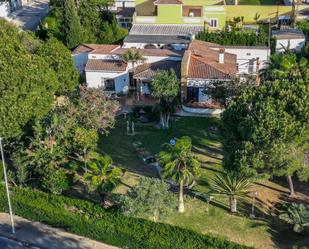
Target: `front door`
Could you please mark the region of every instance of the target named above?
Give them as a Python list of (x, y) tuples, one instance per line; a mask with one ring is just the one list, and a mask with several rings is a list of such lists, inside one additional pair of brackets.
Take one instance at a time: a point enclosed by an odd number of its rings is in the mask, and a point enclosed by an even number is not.
[(198, 102), (199, 98), (199, 88), (197, 87), (187, 87), (187, 102)]

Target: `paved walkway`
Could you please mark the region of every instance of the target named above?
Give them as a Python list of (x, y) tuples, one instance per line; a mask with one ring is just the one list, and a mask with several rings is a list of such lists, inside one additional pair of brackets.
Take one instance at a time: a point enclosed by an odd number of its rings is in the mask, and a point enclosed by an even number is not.
[(28, 3), (24, 5), (22, 9), (12, 12), (6, 19), (12, 22), (24, 30), (26, 30), (35, 31), (41, 20), (48, 14), (49, 4), (49, 0), (33, 0)]
[[(5, 213), (0, 213), (0, 248), (16, 248), (14, 247), (1, 247), (1, 243), (12, 244), (17, 243), (25, 247), (15, 247), (18, 248), (29, 248), (52, 249), (116, 249), (120, 249), (119, 248), (111, 246), (83, 237), (68, 233), (60, 229), (57, 229), (38, 222), (32, 222), (17, 216), (13, 216), (16, 224), (16, 234), (12, 236), (10, 224), (9, 215)], [(8, 238), (9, 240), (5, 239)]]

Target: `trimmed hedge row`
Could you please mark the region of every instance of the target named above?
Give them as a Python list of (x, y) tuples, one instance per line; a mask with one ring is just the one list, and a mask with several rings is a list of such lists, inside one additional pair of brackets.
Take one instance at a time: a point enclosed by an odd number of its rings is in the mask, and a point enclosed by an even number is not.
[[(38, 221), (57, 227), (62, 228), (70, 232), (116, 246), (133, 249), (222, 249), (248, 249), (249, 247), (244, 246), (233, 243), (220, 238), (199, 234), (195, 232), (166, 224), (158, 223), (136, 218), (127, 217), (114, 210), (105, 210), (100, 206), (87, 201), (44, 193), (36, 190), (20, 188), (14, 188), (12, 191), (12, 202), (14, 213), (18, 215), (31, 220)], [(0, 190), (0, 211), (7, 211), (7, 202), (5, 193), (5, 189), (1, 185)]]

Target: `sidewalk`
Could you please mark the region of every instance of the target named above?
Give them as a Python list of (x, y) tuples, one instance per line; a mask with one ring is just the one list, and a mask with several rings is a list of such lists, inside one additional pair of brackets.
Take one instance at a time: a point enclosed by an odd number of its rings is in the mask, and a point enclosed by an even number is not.
[(14, 216), (15, 223), (16, 229), (16, 233), (14, 236), (11, 232), (10, 222), (9, 215), (5, 213), (0, 213), (0, 236), (6, 237), (10, 239), (22, 242), (23, 245), (29, 245), (29, 248), (52, 249), (115, 249), (119, 249), (119, 248), (111, 246), (83, 237), (68, 233), (60, 229), (57, 229), (43, 224), (39, 222), (32, 222), (17, 216)]

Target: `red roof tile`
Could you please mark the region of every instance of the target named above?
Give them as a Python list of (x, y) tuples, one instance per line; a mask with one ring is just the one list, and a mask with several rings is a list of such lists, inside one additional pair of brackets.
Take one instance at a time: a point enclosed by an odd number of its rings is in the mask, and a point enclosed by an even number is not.
[(85, 52), (95, 54), (93, 53), (100, 54), (108, 54), (114, 50), (121, 47), (118, 45), (100, 44), (82, 44), (75, 48), (72, 53), (74, 54), (85, 53)]
[(145, 78), (150, 79), (154, 77), (157, 71), (164, 70), (174, 70), (178, 78), (180, 79), (181, 75), (181, 63), (180, 61), (162, 60), (164, 61), (160, 61), (152, 63), (147, 63), (137, 66), (134, 73), (134, 78)]
[(195, 40), (189, 45), (189, 65), (188, 69), (187, 78), (208, 79), (231, 79), (235, 77), (237, 72), (237, 57), (236, 55), (224, 52), (224, 62), (219, 64), (219, 56), (220, 52), (217, 50), (211, 49), (210, 46), (213, 47), (213, 43), (209, 43)]
[(114, 72), (125, 72), (127, 68), (127, 63), (123, 62), (124, 61), (108, 60), (91, 59), (87, 62), (86, 66), (85, 71), (95, 71)]

